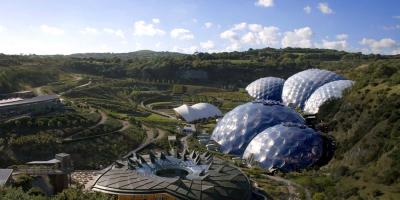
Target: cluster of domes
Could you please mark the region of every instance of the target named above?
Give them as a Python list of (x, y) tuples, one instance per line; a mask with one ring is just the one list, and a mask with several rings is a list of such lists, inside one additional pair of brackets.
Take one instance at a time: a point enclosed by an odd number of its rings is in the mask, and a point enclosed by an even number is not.
[(315, 69), (310, 69), (298, 73), (290, 77), (285, 81), (284, 86), (282, 92), (282, 99), (285, 104), (292, 107), (298, 107), (302, 109), (304, 108), (304, 105), (307, 100), (313, 93), (317, 89), (327, 83), (338, 80), (343, 80), (343, 77), (333, 72), (325, 70)]
[(285, 105), (294, 108), (300, 108), (308, 114), (316, 114), (318, 111), (320, 106), (325, 102), (335, 98), (340, 98), (344, 90), (352, 86), (353, 81), (347, 80), (343, 77), (333, 72), (319, 69), (309, 69), (295, 74), (287, 79), (286, 81), (280, 78), (272, 77), (267, 77), (258, 79), (248, 85), (246, 89), (250, 96), (254, 97), (257, 100), (269, 100), (280, 101)]
[(334, 98), (340, 98), (344, 90), (352, 85), (353, 81), (345, 80), (342, 76), (326, 70), (310, 69), (298, 73), (290, 77), (285, 82), (283, 79), (272, 77), (261, 78), (249, 84), (246, 88), (250, 96), (254, 97), (255, 101), (238, 106), (224, 116), (218, 123), (212, 134), (211, 138), (220, 145), (220, 150), (224, 153), (238, 155), (249, 161), (258, 163), (262, 167), (271, 171), (278, 169), (282, 171), (288, 171), (297, 170), (309, 167), (315, 164), (320, 160), (324, 153), (324, 139), (318, 132), (306, 126), (303, 117), (292, 108), (300, 108), (308, 114), (316, 114), (323, 103)]
[(241, 155), (250, 141), (254, 137), (265, 129), (284, 122), (304, 123), (302, 116), (289, 107), (284, 106), (280, 103), (275, 101), (254, 101), (239, 106), (226, 114), (218, 123), (212, 134), (211, 139), (220, 144), (220, 149), (223, 153)]

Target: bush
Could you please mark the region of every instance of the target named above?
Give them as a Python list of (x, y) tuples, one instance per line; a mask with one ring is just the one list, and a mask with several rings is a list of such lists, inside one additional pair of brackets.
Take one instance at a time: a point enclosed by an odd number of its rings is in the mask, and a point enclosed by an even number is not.
[(312, 198), (314, 200), (328, 200), (327, 196), (323, 193), (315, 193)]

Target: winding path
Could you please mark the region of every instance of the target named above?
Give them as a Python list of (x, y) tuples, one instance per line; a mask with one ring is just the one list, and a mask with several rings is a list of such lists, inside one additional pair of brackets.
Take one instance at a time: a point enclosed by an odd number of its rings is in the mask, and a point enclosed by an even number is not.
[(88, 86), (92, 84), (92, 83), (91, 79), (89, 82), (75, 87), (67, 90), (63, 92), (59, 93), (60, 96), (70, 92), (75, 89), (76, 89)]
[(154, 134), (152, 129), (146, 126), (142, 125), (142, 127), (146, 132), (146, 138), (144, 142), (136, 148), (131, 151), (124, 156), (122, 157), (125, 158), (126, 158), (130, 156), (130, 155), (143, 149), (154, 142), (163, 138), (164, 136), (165, 138), (166, 133), (165, 131), (160, 129), (156, 129), (158, 132), (158, 136), (155, 138)]
[(180, 139), (181, 142), (184, 150), (187, 149), (188, 151), (188, 143), (187, 139), (191, 136), (193, 135), (191, 134), (189, 134), (185, 136)]
[(67, 142), (77, 141), (91, 139), (100, 137), (116, 133), (119, 133), (129, 128), (130, 124), (128, 121), (120, 120), (122, 127), (120, 129), (106, 133), (95, 135), (89, 136), (78, 138), (65, 138), (64, 141)]
[[(100, 110), (99, 111), (101, 117), (100, 121), (96, 124), (90, 127), (86, 128), (86, 130), (90, 130), (95, 128), (102, 124), (103, 124), (107, 121), (108, 117), (107, 114)], [(79, 131), (79, 132), (72, 135), (63, 139), (63, 141), (70, 141), (74, 140), (73, 138), (83, 133), (83, 131)]]

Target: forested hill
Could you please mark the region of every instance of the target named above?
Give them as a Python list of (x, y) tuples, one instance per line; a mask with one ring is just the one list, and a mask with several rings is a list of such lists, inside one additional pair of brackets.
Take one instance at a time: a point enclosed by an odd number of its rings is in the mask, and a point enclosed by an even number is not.
[(299, 71), (310, 68), (322, 68), (332, 70), (340, 73), (349, 70), (355, 70), (359, 66), (368, 64), (379, 60), (398, 59), (400, 56), (364, 55), (360, 53), (350, 53), (342, 51), (317, 49), (308, 49), (292, 48), (278, 49), (267, 48), (255, 50), (251, 49), (243, 52), (199, 53), (191, 55), (166, 52), (155, 52), (146, 50), (128, 53), (103, 53), (75, 54), (67, 56), (54, 55), (50, 56), (26, 55), (27, 56), (16, 55), (12, 56), (0, 54), (0, 92), (7, 92), (45, 84), (57, 80), (61, 74), (68, 72), (102, 76), (114, 78), (131, 78), (156, 81), (167, 81), (176, 83), (199, 84), (205, 85), (226, 86), (234, 88), (241, 87), (258, 78), (268, 76), (276, 76), (285, 78)]
[(235, 87), (242, 87), (256, 78), (267, 76), (277, 76), (285, 78), (299, 71), (310, 68), (323, 68), (338, 71), (354, 68), (363, 64), (380, 59), (391, 59), (395, 57), (391, 56), (371, 55), (363, 55), (360, 53), (349, 53), (341, 51), (329, 50), (288, 48), (284, 49), (277, 49), (265, 48), (267, 49), (251, 50), (242, 52), (204, 53), (198, 53), (191, 55), (167, 56), (139, 57), (132, 59), (122, 59), (118, 56), (108, 59), (104, 59), (91, 57), (67, 59), (62, 68), (67, 71), (112, 77), (128, 77), (147, 80), (172, 80), (182, 83), (223, 85), (232, 85)]
[(125, 53), (78, 53), (69, 55), (68, 57), (77, 58), (86, 58), (105, 59), (109, 59), (118, 58), (123, 60), (134, 59), (145, 58), (150, 59), (148, 58), (163, 57), (177, 57), (186, 55), (184, 54), (183, 54), (175, 52), (159, 52), (148, 50), (142, 50), (133, 52)]

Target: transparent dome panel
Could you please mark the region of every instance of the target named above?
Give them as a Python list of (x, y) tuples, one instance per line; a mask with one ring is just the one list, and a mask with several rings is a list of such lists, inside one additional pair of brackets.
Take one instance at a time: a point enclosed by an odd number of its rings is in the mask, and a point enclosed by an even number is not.
[(298, 107), (303, 109), (306, 101), (315, 90), (321, 86), (327, 83), (338, 80), (344, 80), (344, 78), (337, 74), (333, 72), (325, 70), (315, 69), (310, 69), (295, 74), (287, 79), (284, 84), (282, 92), (282, 100), (284, 104), (293, 107)]
[(272, 77), (264, 77), (266, 78), (261, 78), (256, 80), (248, 85), (246, 88), (246, 90), (250, 96), (254, 97), (255, 99), (259, 99), (281, 101), (282, 91), (285, 80), (280, 78)]
[(292, 109), (284, 106), (280, 103), (276, 101), (267, 101), (254, 101), (239, 106), (226, 114), (217, 124), (212, 134), (211, 138), (219, 144), (220, 144), (220, 150), (225, 153), (238, 155), (242, 155), (243, 152), (250, 140), (259, 133), (269, 127), (285, 122), (304, 123), (302, 116)]
[(302, 169), (310, 166), (317, 162), (321, 157), (323, 152), (323, 140), (321, 136), (312, 129), (302, 124), (284, 123), (269, 128), (263, 131), (252, 140), (247, 147), (243, 155), (243, 158), (257, 162), (262, 167), (270, 171), (277, 169), (285, 172)]

